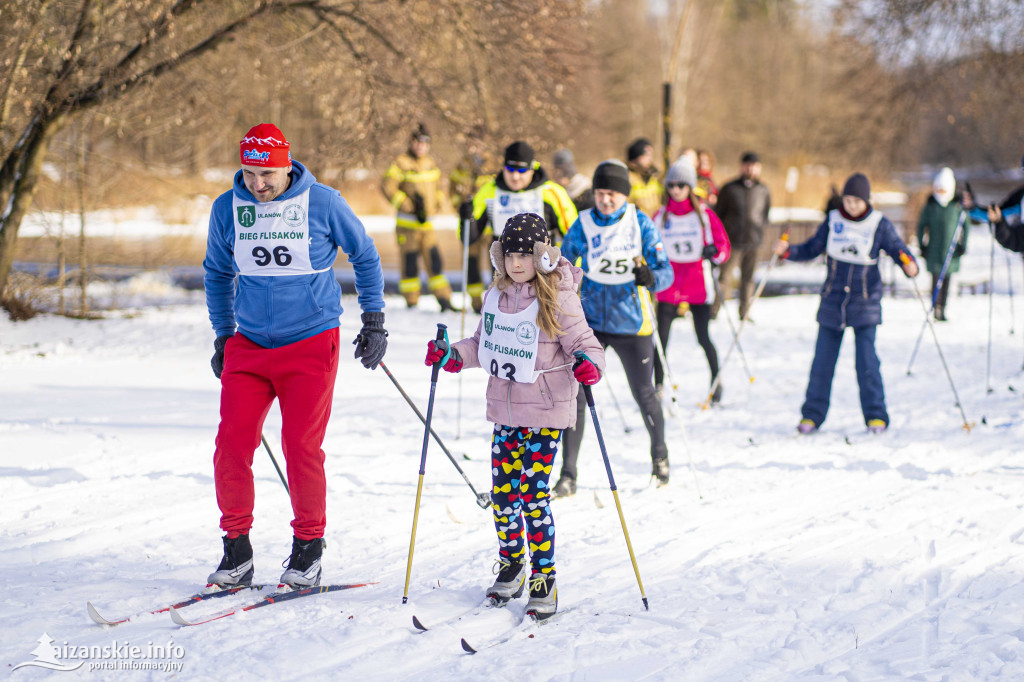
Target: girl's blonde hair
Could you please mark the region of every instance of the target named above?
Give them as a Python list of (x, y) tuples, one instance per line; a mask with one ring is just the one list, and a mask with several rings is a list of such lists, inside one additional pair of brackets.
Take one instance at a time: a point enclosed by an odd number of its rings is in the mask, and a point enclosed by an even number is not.
[[(538, 327), (551, 338), (566, 334), (557, 322), (557, 315), (562, 311), (557, 302), (557, 284), (562, 276), (556, 268), (552, 273), (545, 273), (537, 269), (535, 277), (529, 283), (533, 285), (539, 305), (538, 316)], [(493, 279), (492, 286), (500, 291), (504, 291), (514, 281), (506, 274), (495, 270)]]

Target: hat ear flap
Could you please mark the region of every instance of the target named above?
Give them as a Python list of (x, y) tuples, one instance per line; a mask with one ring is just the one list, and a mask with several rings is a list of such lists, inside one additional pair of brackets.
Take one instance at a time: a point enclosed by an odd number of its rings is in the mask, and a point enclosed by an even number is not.
[(499, 275), (504, 277), (506, 274), (504, 263), (504, 254), (500, 240), (494, 240), (491, 244), (489, 251), (492, 265), (495, 270)]
[(560, 248), (539, 241), (534, 243), (533, 256), (533, 260), (536, 270), (545, 274), (551, 274), (556, 268), (561, 257)]

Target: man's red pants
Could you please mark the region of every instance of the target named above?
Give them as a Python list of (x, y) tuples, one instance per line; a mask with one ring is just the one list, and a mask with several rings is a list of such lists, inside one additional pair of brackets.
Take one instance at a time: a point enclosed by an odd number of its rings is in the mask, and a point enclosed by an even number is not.
[(323, 537), (326, 523), (326, 483), (322, 445), (330, 415), (339, 354), (339, 330), (335, 328), (295, 343), (272, 349), (265, 348), (237, 333), (227, 341), (221, 391), (220, 421), (214, 457), (214, 472), (217, 500), (222, 514), (220, 525), (230, 539), (249, 532), (253, 523), (254, 487), (252, 468), (255, 450), (260, 446), (263, 423), (275, 397), (279, 400), (282, 417), (282, 441), (293, 512), (293, 534), (302, 541)]

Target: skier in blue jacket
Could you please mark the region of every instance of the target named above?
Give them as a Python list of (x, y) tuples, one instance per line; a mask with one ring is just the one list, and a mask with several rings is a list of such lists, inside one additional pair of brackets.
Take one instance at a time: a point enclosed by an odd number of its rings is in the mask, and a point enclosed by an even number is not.
[[(790, 246), (786, 240), (779, 240), (773, 249), (778, 256), (794, 261), (808, 261), (826, 252), (828, 274), (821, 291), (821, 301), (817, 315), (819, 331), (800, 423), (797, 428), (803, 434), (814, 433), (824, 421), (829, 408), (832, 382), (845, 327), (852, 327), (855, 335), (855, 360), (862, 412), (868, 429), (876, 433), (884, 431), (889, 423), (879, 362), (875, 349), (876, 328), (881, 322), (882, 283), (878, 265), (880, 250), (884, 250), (903, 270), (908, 277), (916, 277), (919, 267), (890, 221), (870, 205), (870, 183), (862, 173), (854, 173), (845, 183), (842, 194), (842, 206), (831, 211), (806, 243)], [(904, 265), (900, 258), (905, 253), (910, 260)]]
[(354, 269), (363, 326), (355, 341), (356, 355), (369, 370), (377, 367), (387, 347), (383, 308), (383, 278), (379, 255), (373, 242), (338, 191), (319, 183), (302, 164), (291, 159), (289, 142), (275, 125), (263, 124), (252, 127), (240, 144), (241, 169), (235, 174), (233, 188), (216, 199), (211, 212), (204, 269), (207, 307), (216, 337), (212, 369), (221, 382), (220, 420), (214, 457), (214, 476), (225, 555), (207, 583), (222, 587), (249, 584), (253, 576), (253, 552), (248, 535), (253, 523), (254, 490), (252, 467), (254, 451), (260, 445), (263, 422), (276, 396), (282, 415), (282, 439), (294, 518), (292, 552), (279, 582), (297, 588), (319, 585), (326, 514), (326, 483), (322, 445), (330, 413), (338, 368), (341, 289), (331, 269), (341, 247)]
[[(662, 485), (670, 479), (662, 409), (653, 385), (654, 323), (650, 318), (651, 294), (670, 287), (674, 274), (657, 229), (650, 217), (627, 201), (631, 189), (629, 169), (617, 159), (602, 162), (595, 170), (592, 183), (596, 207), (581, 212), (561, 243), (562, 255), (574, 264), (578, 260), (585, 274), (580, 291), (586, 319), (604, 349), (611, 345), (624, 365), (631, 392), (640, 409), (651, 440), (652, 473)], [(576, 464), (585, 421), (586, 400), (580, 388), (575, 428), (565, 430), (562, 470), (553, 491), (556, 496), (567, 496), (576, 493)]]

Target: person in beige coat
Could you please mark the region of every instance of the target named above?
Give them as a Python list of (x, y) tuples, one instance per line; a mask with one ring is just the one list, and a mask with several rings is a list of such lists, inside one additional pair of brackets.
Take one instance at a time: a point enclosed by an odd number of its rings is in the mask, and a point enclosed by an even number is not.
[(466, 367), (483, 367), (490, 375), (486, 392), (486, 417), (495, 424), (491, 444), (492, 474), (492, 506), (499, 543), (497, 578), (487, 594), (495, 604), (521, 596), (526, 582), (528, 545), (531, 567), (527, 612), (542, 621), (557, 610), (554, 557), (555, 523), (551, 513), (549, 480), (563, 429), (576, 425), (577, 382), (592, 385), (598, 381), (605, 363), (603, 349), (586, 321), (578, 293), (583, 271), (569, 263), (552, 244), (546, 223), (538, 214), (520, 213), (508, 219), (499, 239), (490, 246), (495, 275), (491, 288), (485, 293), (481, 320), (474, 336), (454, 343), (430, 340), (425, 364), (441, 363), (444, 370), (455, 373)]

